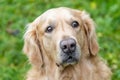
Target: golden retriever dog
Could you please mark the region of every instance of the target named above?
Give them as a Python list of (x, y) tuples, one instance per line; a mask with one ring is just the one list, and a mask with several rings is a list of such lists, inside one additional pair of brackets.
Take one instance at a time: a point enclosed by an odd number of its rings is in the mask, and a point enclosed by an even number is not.
[(26, 80), (110, 80), (111, 75), (111, 71), (104, 62), (98, 55), (99, 48), (98, 43), (96, 39), (95, 28), (94, 22), (86, 12), (68, 8), (62, 7), (58, 8), (54, 8), (47, 11), (33, 21), (32, 23), (28, 24), (28, 26), (24, 36), (24, 41), (25, 41), (23, 49), (27, 56), (31, 65), (32, 65), (31, 69), (28, 73), (27, 78)]

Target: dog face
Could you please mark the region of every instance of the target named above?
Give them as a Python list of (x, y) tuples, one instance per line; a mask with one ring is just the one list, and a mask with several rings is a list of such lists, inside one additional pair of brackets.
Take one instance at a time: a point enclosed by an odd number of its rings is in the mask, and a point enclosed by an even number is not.
[[(30, 24), (29, 25), (27, 30), (25, 34), (25, 41), (24, 50), (27, 54), (31, 62), (36, 65), (36, 64), (41, 63), (47, 63), (51, 60), (53, 64), (61, 65), (64, 66), (73, 65), (79, 62), (82, 56), (88, 55), (90, 54), (95, 55), (98, 51), (98, 47), (95, 36), (94, 29), (94, 24), (90, 17), (85, 12), (67, 8), (56, 8), (47, 11), (40, 16), (34, 21)], [(36, 59), (33, 59), (34, 58)]]

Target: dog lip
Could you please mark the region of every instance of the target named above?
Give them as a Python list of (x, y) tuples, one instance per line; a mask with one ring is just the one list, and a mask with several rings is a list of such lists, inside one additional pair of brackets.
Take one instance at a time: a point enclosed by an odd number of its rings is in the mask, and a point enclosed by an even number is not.
[(69, 56), (68, 59), (72, 59), (72, 56)]
[(68, 56), (68, 58), (63, 62), (68, 63), (73, 63), (77, 61), (73, 56)]

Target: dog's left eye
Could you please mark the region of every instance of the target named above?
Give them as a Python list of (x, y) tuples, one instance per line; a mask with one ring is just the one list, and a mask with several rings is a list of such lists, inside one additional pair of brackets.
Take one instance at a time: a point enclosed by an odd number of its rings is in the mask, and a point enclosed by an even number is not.
[(52, 32), (54, 28), (52, 26), (48, 26), (45, 31), (47, 33), (51, 33)]
[(73, 28), (77, 28), (79, 25), (80, 24), (76, 21), (73, 21), (71, 25)]

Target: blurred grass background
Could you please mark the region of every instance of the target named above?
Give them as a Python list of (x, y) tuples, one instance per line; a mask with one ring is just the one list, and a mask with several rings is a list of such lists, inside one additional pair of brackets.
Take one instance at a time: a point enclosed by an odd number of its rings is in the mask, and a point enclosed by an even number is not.
[(47, 10), (51, 8), (56, 7), (64, 6), (81, 10), (85, 10), (89, 13), (96, 23), (97, 25), (97, 34), (100, 47), (100, 50), (99, 55), (103, 57), (108, 63), (113, 73), (112, 80), (120, 80), (120, 0), (22, 0), (0, 0), (0, 80), (25, 80), (25, 75), (27, 71), (29, 68), (28, 62), (26, 57), (23, 53), (22, 51), (23, 43), (23, 35), (25, 31), (25, 26), (30, 22), (31, 22), (42, 13)]

